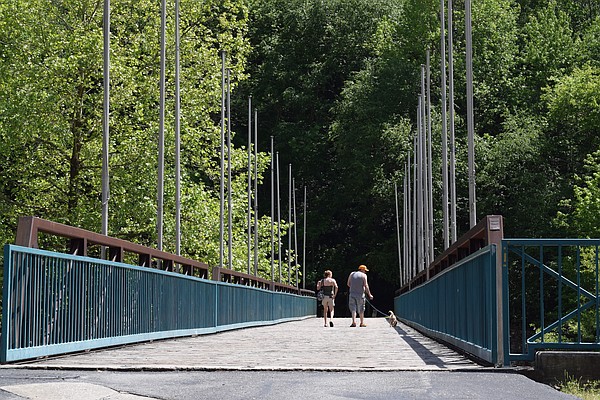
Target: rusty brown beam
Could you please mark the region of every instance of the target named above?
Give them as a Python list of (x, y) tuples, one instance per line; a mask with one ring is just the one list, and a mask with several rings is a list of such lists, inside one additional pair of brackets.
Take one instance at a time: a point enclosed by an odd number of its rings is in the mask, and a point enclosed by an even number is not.
[(496, 244), (499, 248), (503, 237), (503, 218), (499, 215), (487, 215), (479, 221), (476, 225), (463, 235), (447, 249), (442, 253), (436, 257), (434, 261), (424, 270), (417, 275), (408, 283), (396, 292), (397, 294), (402, 293), (427, 281), (427, 276), (431, 278), (445, 269), (474, 253), (480, 249), (490, 244)]
[(110, 261), (122, 262), (125, 252), (137, 254), (140, 266), (151, 267), (152, 260), (160, 260), (167, 269), (172, 270), (175, 263), (183, 267), (183, 271), (198, 272), (200, 277), (208, 278), (208, 264), (134, 243), (125, 240), (103, 235), (98, 233), (31, 216), (19, 217), (15, 244), (26, 247), (38, 248), (38, 234), (43, 233), (63, 237), (69, 239), (71, 253), (76, 255), (87, 256), (88, 245), (98, 245), (107, 247), (109, 251), (109, 257)]

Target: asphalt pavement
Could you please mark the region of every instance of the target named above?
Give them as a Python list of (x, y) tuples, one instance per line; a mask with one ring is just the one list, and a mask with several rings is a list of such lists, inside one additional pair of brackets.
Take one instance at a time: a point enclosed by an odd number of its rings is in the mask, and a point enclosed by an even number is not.
[(352, 399), (389, 400), (394, 399), (471, 399), (502, 400), (524, 399), (533, 400), (575, 399), (546, 385), (535, 382), (520, 374), (499, 372), (419, 371), (367, 372), (249, 371), (175, 371), (171, 372), (111, 371), (70, 371), (5, 369), (0, 371), (0, 400), (30, 399), (127, 400), (158, 399), (172, 400), (223, 399), (295, 400), (320, 398), (333, 400)]

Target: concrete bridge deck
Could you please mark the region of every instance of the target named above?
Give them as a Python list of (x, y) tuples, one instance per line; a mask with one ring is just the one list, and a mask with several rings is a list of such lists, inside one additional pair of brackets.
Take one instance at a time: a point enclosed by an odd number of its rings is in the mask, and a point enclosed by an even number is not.
[(222, 332), (215, 334), (158, 341), (40, 360), (27, 363), (27, 367), (50, 369), (127, 370), (269, 370), (292, 371), (404, 371), (481, 370), (486, 369), (440, 344), (425, 337), (406, 325), (400, 324), (395, 328), (390, 327), (385, 318), (366, 318), (367, 327), (350, 327), (351, 320), (347, 318), (334, 319), (334, 328), (324, 327), (322, 318), (309, 318), (303, 320), (268, 326)]

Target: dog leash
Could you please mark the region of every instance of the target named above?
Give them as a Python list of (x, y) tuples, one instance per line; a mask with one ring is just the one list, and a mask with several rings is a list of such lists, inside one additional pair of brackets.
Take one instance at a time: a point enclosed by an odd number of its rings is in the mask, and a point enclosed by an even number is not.
[(366, 302), (374, 309), (379, 313), (384, 316), (387, 317), (388, 317), (388, 314), (382, 312), (373, 305), (368, 299), (368, 298), (365, 297)]

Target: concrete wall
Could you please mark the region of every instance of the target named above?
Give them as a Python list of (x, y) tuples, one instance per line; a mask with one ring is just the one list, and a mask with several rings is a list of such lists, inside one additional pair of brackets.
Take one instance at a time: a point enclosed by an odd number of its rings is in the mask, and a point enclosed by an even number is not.
[(535, 362), (535, 370), (538, 376), (542, 381), (550, 383), (558, 381), (573, 380), (573, 379), (585, 381), (594, 380), (600, 380), (600, 352), (582, 352), (562, 351), (541, 351), (536, 353)]

